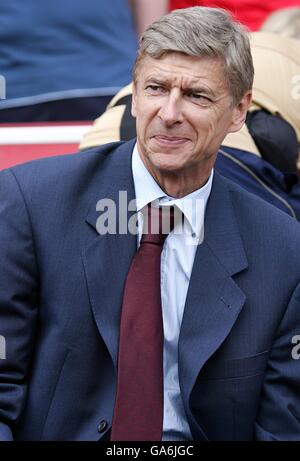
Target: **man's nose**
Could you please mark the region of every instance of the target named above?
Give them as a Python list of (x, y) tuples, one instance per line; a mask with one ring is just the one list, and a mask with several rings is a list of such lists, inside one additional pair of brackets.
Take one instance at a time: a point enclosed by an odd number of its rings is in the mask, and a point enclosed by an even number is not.
[(177, 123), (181, 123), (183, 119), (182, 108), (182, 103), (180, 97), (174, 94), (170, 93), (164, 101), (163, 101), (158, 114), (161, 119), (167, 126), (171, 126)]

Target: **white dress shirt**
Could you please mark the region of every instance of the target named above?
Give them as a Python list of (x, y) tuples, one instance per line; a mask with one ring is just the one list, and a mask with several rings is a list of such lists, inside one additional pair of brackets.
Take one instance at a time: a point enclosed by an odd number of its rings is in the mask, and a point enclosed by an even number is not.
[(209, 179), (203, 187), (182, 198), (178, 199), (167, 196), (149, 172), (141, 159), (135, 144), (132, 159), (132, 167), (138, 215), (138, 245), (140, 240), (143, 226), (143, 215), (141, 211), (148, 203), (154, 202), (154, 205), (165, 206), (175, 205), (184, 215), (184, 227), (179, 222), (166, 239), (161, 256), (161, 293), (164, 335), (163, 365), (164, 369), (164, 399), (163, 440), (168, 441), (181, 440), (193, 440), (185, 413), (181, 396), (178, 374), (178, 342), (185, 302), (196, 251), (198, 244), (202, 243), (204, 236), (204, 217), (206, 205), (211, 191), (213, 171)]

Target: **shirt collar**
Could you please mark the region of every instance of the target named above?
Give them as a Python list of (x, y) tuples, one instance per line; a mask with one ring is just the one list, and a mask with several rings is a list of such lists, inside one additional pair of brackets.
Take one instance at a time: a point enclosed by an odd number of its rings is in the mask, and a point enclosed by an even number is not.
[(137, 211), (141, 211), (147, 204), (153, 202), (160, 206), (169, 206), (173, 205), (177, 206), (184, 215), (191, 227), (193, 233), (198, 237), (200, 237), (203, 230), (204, 216), (207, 202), (211, 191), (213, 176), (213, 169), (208, 180), (205, 185), (184, 197), (177, 199), (169, 196), (164, 192), (145, 166), (138, 152), (137, 144), (135, 144), (132, 157), (132, 168), (135, 191)]

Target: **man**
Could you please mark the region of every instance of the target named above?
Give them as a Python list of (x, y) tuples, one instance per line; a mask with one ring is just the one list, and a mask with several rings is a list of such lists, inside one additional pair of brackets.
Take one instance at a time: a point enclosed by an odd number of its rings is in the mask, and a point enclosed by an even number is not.
[[(251, 36), (251, 50), (255, 71), (253, 86), (252, 102), (247, 114), (246, 122), (240, 131), (228, 134), (223, 141), (215, 165), (216, 171), (272, 204), (300, 221), (300, 180), (297, 171), (297, 164), (300, 152), (300, 122), (299, 103), (297, 77), (300, 73), (300, 48), (297, 40), (264, 32), (253, 32)], [(84, 136), (79, 148), (83, 150), (113, 141), (128, 140), (136, 136), (135, 119), (131, 114), (132, 92), (132, 84), (125, 87), (113, 98), (104, 114), (97, 118), (93, 126)]]
[[(171, 13), (150, 26), (143, 36), (134, 71), (133, 114), (137, 120), (137, 142), (115, 143), (76, 155), (38, 161), (2, 172), (0, 180), (0, 244), (2, 259), (0, 271), (0, 302), (1, 334), (6, 339), (6, 359), (0, 361), (0, 439), (33, 440), (225, 440), (300, 440), (298, 337), (300, 326), (300, 227), (295, 220), (213, 172), (213, 167), (219, 147), (226, 134), (241, 129), (250, 103), (253, 69), (248, 38), (244, 29), (222, 10), (198, 7)], [(174, 212), (182, 211), (186, 225), (177, 233), (178, 220), (165, 240), (140, 228), (149, 204), (158, 206), (159, 211), (172, 205)], [(137, 209), (138, 213), (138, 235), (128, 230)], [(117, 223), (112, 222), (108, 209), (116, 210)], [(163, 338), (158, 319), (163, 316)]]

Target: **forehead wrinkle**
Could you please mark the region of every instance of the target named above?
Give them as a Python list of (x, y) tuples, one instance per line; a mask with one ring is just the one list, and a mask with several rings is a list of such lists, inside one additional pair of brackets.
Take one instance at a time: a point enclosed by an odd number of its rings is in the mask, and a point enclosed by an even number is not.
[[(163, 83), (170, 86), (174, 83), (182, 89), (185, 90), (203, 90), (208, 92), (213, 93), (218, 90), (226, 90), (226, 85), (225, 81), (220, 82), (217, 78), (216, 80), (213, 75), (208, 76), (204, 74), (197, 74), (189, 73), (190, 70), (185, 67), (187, 66), (180, 66), (176, 65), (177, 68), (182, 67), (183, 71), (178, 76), (178, 69), (174, 69), (164, 68), (163, 65), (158, 65), (156, 62), (156, 65), (152, 66), (150, 75), (145, 75), (145, 82), (154, 81)], [(205, 82), (207, 81), (216, 85), (215, 91), (212, 87)]]
[[(188, 80), (191, 85), (199, 85), (199, 80), (204, 79), (208, 79), (208, 77), (204, 75), (197, 75), (189, 72), (191, 71), (185, 67), (183, 67), (182, 73), (178, 73), (178, 69), (167, 69), (161, 67), (157, 69), (151, 69), (152, 73), (147, 77), (147, 80), (151, 79), (155, 79), (160, 81), (165, 80), (163, 81), (180, 80), (178, 79), (184, 80)], [(178, 67), (180, 66), (175, 66)]]

